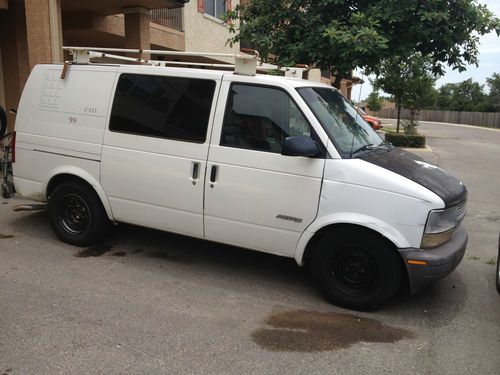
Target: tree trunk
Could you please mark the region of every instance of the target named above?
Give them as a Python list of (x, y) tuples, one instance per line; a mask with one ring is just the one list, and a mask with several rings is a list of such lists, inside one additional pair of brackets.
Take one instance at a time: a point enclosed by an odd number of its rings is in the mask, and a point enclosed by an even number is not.
[(396, 106), (397, 104), (397, 133), (399, 133), (400, 129), (400, 120), (401, 112), (401, 108), (400, 104), (397, 103)]
[(336, 88), (340, 90), (341, 83), (342, 77), (339, 75), (337, 75), (336, 74), (335, 79), (332, 85)]
[(412, 125), (415, 121), (416, 117), (416, 111), (415, 109), (411, 109), (410, 112), (410, 121)]

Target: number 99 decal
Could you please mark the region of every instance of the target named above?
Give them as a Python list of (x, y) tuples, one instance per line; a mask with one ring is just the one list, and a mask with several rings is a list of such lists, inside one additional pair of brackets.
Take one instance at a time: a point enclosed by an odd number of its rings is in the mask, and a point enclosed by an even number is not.
[(77, 120), (78, 119), (74, 116), (71, 116), (67, 119), (69, 119), (69, 123), (72, 124), (76, 124)]

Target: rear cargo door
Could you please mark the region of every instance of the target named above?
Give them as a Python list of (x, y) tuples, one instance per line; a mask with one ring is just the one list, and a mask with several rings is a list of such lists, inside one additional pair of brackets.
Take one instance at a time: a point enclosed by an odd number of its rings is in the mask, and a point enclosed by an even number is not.
[(191, 74), (187, 72), (179, 76), (158, 75), (158, 70), (153, 70), (151, 74), (145, 74), (143, 69), (126, 68), (119, 76), (108, 128), (105, 133), (102, 155), (102, 184), (109, 198), (113, 214), (116, 220), (158, 229), (202, 237), (204, 233), (203, 226), (203, 188), (209, 144), (210, 125), (222, 74), (213, 72)]

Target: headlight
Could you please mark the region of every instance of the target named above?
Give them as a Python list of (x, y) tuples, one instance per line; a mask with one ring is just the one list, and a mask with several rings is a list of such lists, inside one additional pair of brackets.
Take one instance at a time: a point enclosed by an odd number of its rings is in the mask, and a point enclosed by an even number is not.
[(465, 216), (465, 202), (448, 209), (440, 210), (433, 210), (429, 213), (421, 245), (421, 248), (434, 248), (446, 242), (452, 237), (454, 230), (459, 224)]

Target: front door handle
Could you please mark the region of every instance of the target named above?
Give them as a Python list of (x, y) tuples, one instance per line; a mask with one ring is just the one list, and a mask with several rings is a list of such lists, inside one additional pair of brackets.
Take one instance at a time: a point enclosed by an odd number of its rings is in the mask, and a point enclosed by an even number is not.
[(214, 187), (213, 183), (215, 183), (217, 176), (218, 167), (216, 165), (212, 165), (211, 169), (210, 178), (210, 183), (211, 183), (210, 187)]
[(212, 165), (210, 177), (210, 182), (215, 182), (216, 180), (217, 175), (217, 171), (218, 167), (216, 165)]

